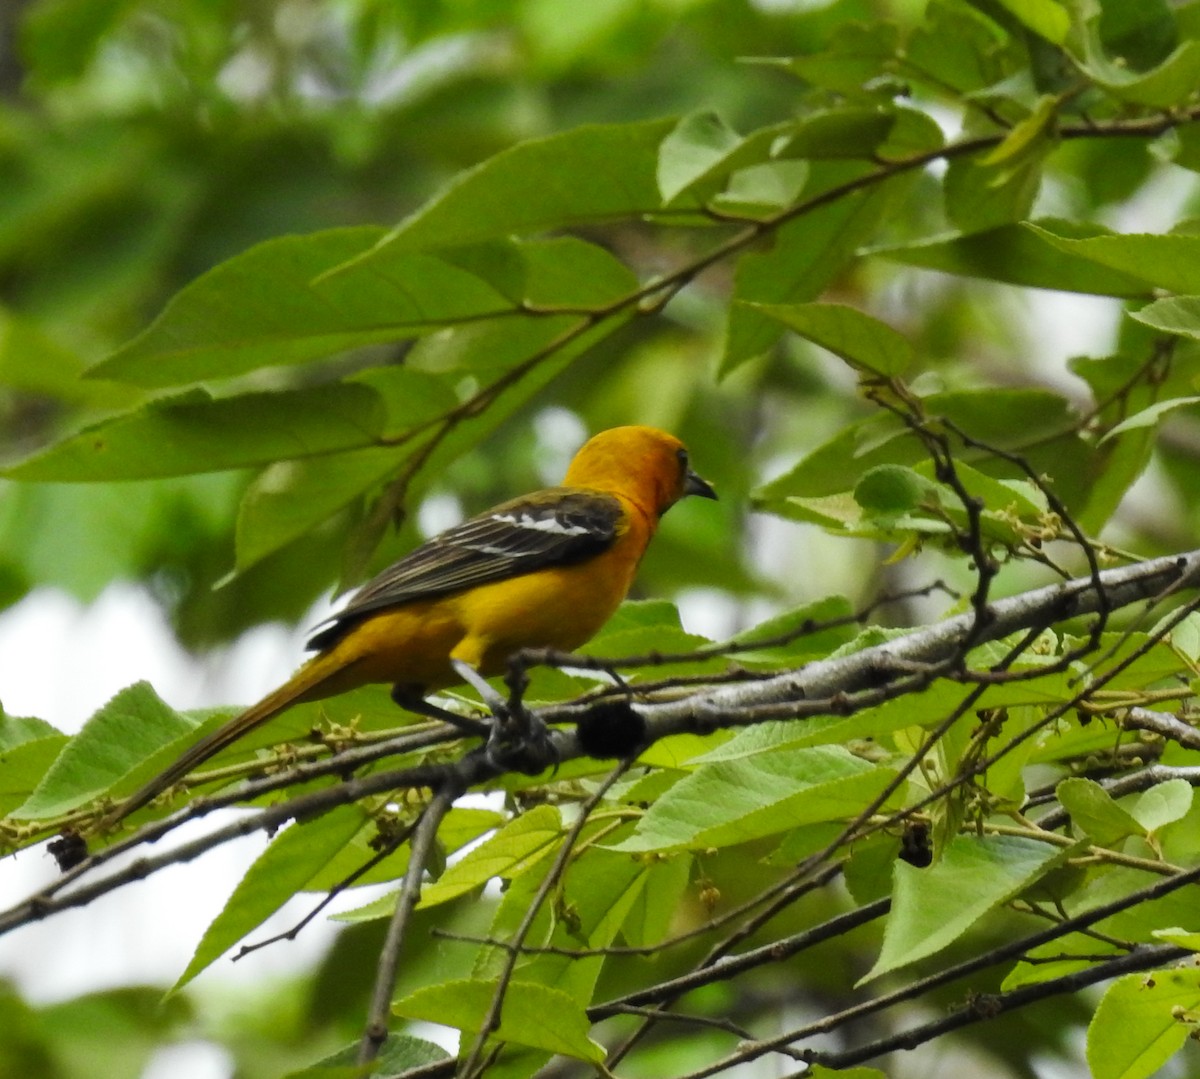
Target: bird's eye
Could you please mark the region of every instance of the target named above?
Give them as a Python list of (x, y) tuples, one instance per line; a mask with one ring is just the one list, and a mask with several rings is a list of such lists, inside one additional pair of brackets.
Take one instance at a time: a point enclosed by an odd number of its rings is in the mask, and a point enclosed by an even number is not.
[(689, 458), (687, 450), (683, 448), (679, 448), (677, 451), (677, 458), (683, 471), (687, 470), (689, 463)]

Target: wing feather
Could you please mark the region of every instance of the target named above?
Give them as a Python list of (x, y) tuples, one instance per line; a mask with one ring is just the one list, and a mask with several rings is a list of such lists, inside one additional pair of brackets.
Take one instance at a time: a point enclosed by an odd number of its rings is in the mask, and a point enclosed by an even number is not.
[(326, 649), (367, 615), (404, 603), (448, 594), (559, 565), (569, 565), (603, 552), (615, 541), (623, 509), (616, 497), (600, 492), (553, 488), (512, 500), (467, 520), (424, 543), (364, 585), (336, 615), (307, 642), (310, 649)]

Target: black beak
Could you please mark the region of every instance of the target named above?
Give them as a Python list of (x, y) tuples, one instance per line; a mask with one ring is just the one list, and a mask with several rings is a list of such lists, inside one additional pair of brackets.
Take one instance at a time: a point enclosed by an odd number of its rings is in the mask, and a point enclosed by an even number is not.
[(686, 473), (683, 491), (684, 496), (695, 495), (714, 500), (718, 499), (717, 493), (709, 483), (693, 471), (689, 469)]

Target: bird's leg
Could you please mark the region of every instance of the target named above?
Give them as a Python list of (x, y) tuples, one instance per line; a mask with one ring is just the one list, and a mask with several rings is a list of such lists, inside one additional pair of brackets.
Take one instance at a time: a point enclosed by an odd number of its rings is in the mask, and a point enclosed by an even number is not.
[(514, 684), (511, 698), (507, 702), (471, 665), (458, 658), (451, 658), (451, 665), (463, 681), (475, 688), (495, 717), (488, 741), (488, 753), (494, 762), (516, 768), (526, 774), (535, 775), (544, 770), (548, 762), (555, 762), (555, 747), (543, 722), (525, 709), (521, 703), (519, 691)]
[(492, 729), (490, 725), (479, 720), (457, 714), (428, 701), (412, 687), (402, 684), (397, 684), (392, 687), (391, 696), (395, 703), (406, 710), (425, 717), (444, 721), (456, 727), (466, 734), (486, 738), (490, 736)]

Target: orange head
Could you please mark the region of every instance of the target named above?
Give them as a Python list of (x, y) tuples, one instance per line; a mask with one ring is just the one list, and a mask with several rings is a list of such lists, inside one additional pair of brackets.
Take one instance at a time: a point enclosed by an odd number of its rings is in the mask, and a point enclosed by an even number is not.
[(658, 429), (642, 426), (625, 426), (608, 429), (594, 436), (577, 452), (568, 469), (564, 482), (565, 486), (598, 489), (624, 496), (655, 517), (660, 516), (682, 497), (692, 494), (715, 499), (717, 495), (710, 485), (689, 468), (687, 450), (677, 438)]

